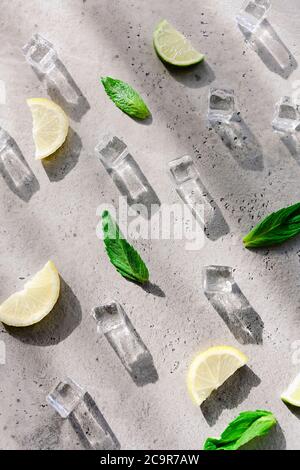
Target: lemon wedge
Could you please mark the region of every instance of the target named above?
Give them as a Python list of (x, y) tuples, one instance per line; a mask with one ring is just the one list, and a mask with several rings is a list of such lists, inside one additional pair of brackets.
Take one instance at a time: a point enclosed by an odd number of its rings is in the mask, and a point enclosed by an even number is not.
[(282, 392), (281, 399), (288, 404), (298, 407), (300, 407), (300, 374), (298, 374), (291, 384), (289, 386), (286, 391)]
[(31, 111), (33, 120), (33, 136), (36, 149), (35, 158), (39, 160), (47, 157), (51, 155), (62, 146), (67, 137), (69, 125), (69, 120), (62, 108), (51, 100), (46, 98), (33, 98), (27, 99), (27, 103)]
[(213, 391), (219, 387), (238, 369), (246, 364), (247, 358), (244, 354), (234, 347), (226, 346), (219, 346), (215, 347), (212, 347), (203, 352), (199, 353), (193, 360), (188, 370), (187, 379), (187, 385), (189, 393), (194, 403), (199, 406), (206, 400)]
[(44, 318), (53, 308), (59, 296), (60, 288), (60, 279), (57, 269), (52, 261), (48, 261), (43, 268), (32, 277), (24, 286), (23, 290), (17, 292), (13, 294), (0, 305), (0, 321), (10, 326), (23, 327), (35, 324)]

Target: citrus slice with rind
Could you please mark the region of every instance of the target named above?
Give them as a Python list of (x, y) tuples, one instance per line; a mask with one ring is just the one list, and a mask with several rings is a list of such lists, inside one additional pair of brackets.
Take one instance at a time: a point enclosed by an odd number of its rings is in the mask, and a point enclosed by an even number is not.
[(169, 23), (165, 20), (162, 20), (157, 26), (154, 31), (153, 38), (154, 47), (159, 57), (164, 61), (172, 65), (184, 67), (198, 63), (204, 59), (204, 55), (200, 53), (193, 47), (191, 43), (183, 34), (179, 32)]
[(288, 404), (298, 407), (300, 407), (300, 375), (299, 373), (296, 377), (285, 391), (281, 394), (281, 399)]
[(211, 393), (222, 385), (238, 369), (246, 364), (248, 359), (243, 353), (234, 347), (226, 346), (219, 346), (215, 347), (212, 347), (203, 352), (199, 353), (193, 360), (188, 370), (187, 379), (187, 385), (189, 393), (194, 403), (199, 406), (208, 398)]
[(31, 111), (33, 120), (33, 136), (36, 149), (35, 158), (39, 160), (47, 157), (51, 155), (62, 146), (66, 139), (69, 127), (69, 120), (62, 108), (51, 100), (46, 98), (33, 98), (27, 99), (27, 103)]
[(48, 261), (43, 268), (32, 277), (29, 281), (25, 283), (23, 290), (16, 292), (6, 299), (0, 306), (0, 321), (7, 325), (19, 327), (24, 327), (35, 324), (44, 318), (53, 308), (59, 296), (60, 288), (60, 279), (57, 269), (52, 261)]

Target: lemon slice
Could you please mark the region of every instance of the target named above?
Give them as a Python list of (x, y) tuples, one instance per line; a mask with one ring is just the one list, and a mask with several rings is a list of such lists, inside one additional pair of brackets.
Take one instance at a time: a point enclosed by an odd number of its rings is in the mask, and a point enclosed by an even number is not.
[(27, 103), (31, 111), (33, 119), (33, 136), (36, 148), (35, 159), (43, 159), (53, 154), (57, 149), (61, 147), (67, 137), (69, 125), (69, 119), (61, 107), (52, 101), (46, 98), (33, 98), (27, 99)]
[(25, 284), (23, 290), (13, 294), (0, 305), (0, 321), (10, 326), (23, 327), (31, 325), (40, 321), (52, 310), (58, 298), (60, 290), (60, 281), (59, 274), (53, 262), (49, 260), (42, 269), (36, 273), (34, 277)]
[(212, 392), (223, 384), (236, 370), (245, 365), (248, 359), (244, 354), (235, 348), (227, 346), (218, 346), (216, 347), (212, 347), (197, 355), (192, 362), (189, 368), (187, 378), (187, 385), (189, 393), (194, 403), (199, 406), (207, 399)]
[(291, 405), (298, 407), (300, 407), (300, 373), (289, 386), (286, 391), (282, 392), (281, 399), (285, 402)]
[(198, 63), (204, 59), (204, 55), (198, 52), (184, 35), (179, 32), (169, 23), (165, 20), (162, 20), (157, 26), (153, 34), (153, 43), (158, 56), (166, 62), (178, 66), (189, 66)]

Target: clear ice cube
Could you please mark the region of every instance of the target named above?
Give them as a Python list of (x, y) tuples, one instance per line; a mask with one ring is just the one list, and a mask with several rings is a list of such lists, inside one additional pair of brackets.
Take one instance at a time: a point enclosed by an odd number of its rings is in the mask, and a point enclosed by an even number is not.
[(82, 400), (70, 415), (70, 421), (74, 428), (82, 439), (88, 446), (88, 448), (95, 450), (116, 450), (120, 448), (120, 445), (116, 437), (113, 433), (105, 419), (94, 401), (90, 395), (86, 393)]
[(275, 111), (275, 115), (273, 120), (272, 125), (275, 131), (286, 133), (290, 133), (294, 132), (300, 123), (300, 116), (298, 107), (291, 97), (284, 97), (276, 104)]
[(169, 169), (173, 180), (176, 186), (176, 190), (181, 199), (185, 202), (195, 217), (204, 227), (210, 224), (215, 214), (215, 209), (211, 200), (203, 188), (199, 176), (199, 174), (191, 157), (189, 156), (184, 156), (169, 162)]
[(28, 63), (42, 73), (47, 73), (55, 67), (55, 63), (58, 57), (56, 52), (53, 47), (53, 45), (39, 34), (34, 34), (28, 43), (23, 46), (22, 50)]
[(206, 296), (216, 310), (226, 323), (237, 339), (243, 343), (260, 343), (262, 340), (263, 323), (260, 318), (236, 283), (233, 276), (233, 269), (228, 266), (214, 266), (212, 265), (203, 267), (203, 288)]
[(67, 418), (80, 402), (83, 398), (85, 391), (75, 382), (71, 378), (66, 378), (66, 380), (60, 382), (52, 392), (47, 396), (47, 400), (50, 405), (59, 413), (62, 418)]
[(14, 186), (17, 190), (21, 189), (25, 185), (31, 182), (34, 177), (31, 171), (25, 164), (22, 160), (19, 152), (14, 141), (11, 137), (5, 130), (0, 127), (0, 161), (3, 167), (3, 173), (7, 175), (11, 180)]
[(264, 19), (266, 17), (267, 13), (271, 6), (270, 0), (247, 0), (242, 8), (236, 18), (238, 24), (251, 33), (254, 32)]
[(68, 102), (74, 105), (79, 104), (81, 97), (80, 92), (66, 69), (58, 57), (57, 53), (52, 44), (39, 34), (34, 34), (30, 40), (22, 49), (26, 60), (38, 73), (43, 74), (44, 78), (52, 83), (62, 97)]
[(197, 171), (191, 159), (191, 157), (186, 155), (178, 159), (169, 162), (169, 168), (174, 180), (178, 184), (180, 184), (191, 179), (197, 179), (198, 175)]
[(232, 292), (232, 287), (234, 283), (233, 274), (232, 275), (233, 269), (228, 266), (221, 266), (211, 265), (203, 267), (203, 286), (204, 292), (209, 293), (225, 293)]
[(233, 115), (235, 108), (235, 104), (234, 91), (231, 89), (218, 88), (212, 87), (210, 90), (209, 96), (208, 117), (209, 122), (219, 121), (224, 122), (229, 122)]
[(129, 205), (140, 204), (145, 206), (147, 215), (149, 210), (151, 216), (152, 210), (159, 207), (160, 201), (136, 162), (128, 151), (126, 144), (116, 136), (105, 135), (95, 149), (96, 154), (115, 183), (122, 195), (126, 197)]
[(291, 72), (297, 68), (297, 63), (294, 57), (278, 35), (270, 23), (266, 19), (261, 22), (259, 26), (255, 31), (255, 33), (250, 36), (250, 44), (267, 66), (269, 68), (276, 73), (277, 73), (286, 79), (290, 76)]
[(69, 378), (59, 383), (56, 387), (47, 397), (48, 402), (59, 414), (63, 418), (69, 418), (72, 425), (83, 441), (88, 444), (89, 448), (97, 450), (106, 450), (117, 449), (120, 447), (118, 441), (112, 432), (96, 404), (90, 395), (86, 392), (75, 382), (72, 379)]
[(11, 138), (7, 132), (3, 129), (0, 126), (0, 152), (2, 151), (8, 146), (11, 139)]
[(121, 140), (117, 137), (109, 134), (104, 136), (94, 150), (107, 170), (115, 169), (118, 165), (124, 159), (128, 153), (127, 145)]
[(98, 330), (102, 332), (118, 356), (125, 368), (134, 380), (139, 380), (141, 375), (149, 374), (153, 362), (152, 357), (142, 340), (137, 333), (122, 306), (115, 301), (101, 306), (95, 307), (92, 311), (92, 315), (97, 323)]

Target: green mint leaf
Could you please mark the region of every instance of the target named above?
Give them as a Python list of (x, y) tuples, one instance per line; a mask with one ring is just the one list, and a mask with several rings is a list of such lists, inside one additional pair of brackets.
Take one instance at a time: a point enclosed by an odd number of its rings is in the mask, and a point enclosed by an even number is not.
[(243, 238), (243, 242), (246, 248), (271, 246), (280, 244), (300, 233), (300, 203), (295, 204), (272, 213), (265, 218), (257, 225)]
[(148, 108), (138, 93), (128, 84), (120, 80), (115, 79), (110, 77), (102, 77), (101, 81), (107, 94), (114, 103), (118, 107), (125, 113), (133, 117), (141, 119), (145, 119), (150, 116), (150, 112)]
[(145, 264), (140, 256), (134, 248), (124, 238), (118, 226), (111, 217), (108, 211), (103, 211), (102, 218), (105, 248), (111, 262), (122, 276), (136, 282), (145, 283), (149, 280), (149, 272)]
[(236, 450), (243, 446), (255, 438), (265, 436), (276, 423), (276, 419), (271, 412), (262, 410), (257, 410), (255, 411), (248, 411), (240, 413), (228, 426), (221, 435), (220, 439), (212, 438), (207, 439), (204, 445), (204, 450)]

